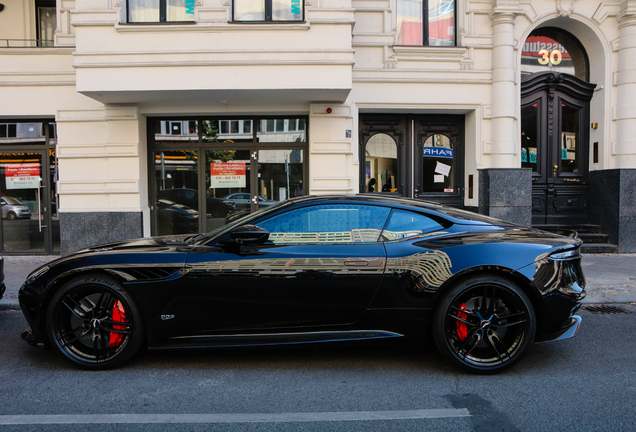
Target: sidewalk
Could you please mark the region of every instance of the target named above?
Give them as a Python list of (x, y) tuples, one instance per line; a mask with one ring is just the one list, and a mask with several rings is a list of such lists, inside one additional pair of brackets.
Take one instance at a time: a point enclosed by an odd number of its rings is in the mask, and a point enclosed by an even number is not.
[[(587, 282), (587, 296), (583, 303), (627, 303), (636, 302), (636, 254), (591, 254), (583, 256), (582, 265)], [(4, 256), (5, 283), (7, 287), (4, 297), (0, 302), (0, 309), (8, 309), (19, 308), (17, 297), (19, 289), (29, 273), (44, 264), (56, 258), (55, 256)]]

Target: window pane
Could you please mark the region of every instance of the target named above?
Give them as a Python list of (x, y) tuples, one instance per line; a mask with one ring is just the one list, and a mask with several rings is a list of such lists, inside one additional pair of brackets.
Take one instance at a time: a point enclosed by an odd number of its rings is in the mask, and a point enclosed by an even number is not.
[(54, 36), (57, 22), (56, 17), (56, 7), (38, 7), (39, 27), (39, 34), (40, 42), (39, 46), (45, 47), (48, 46), (54, 46)]
[(274, 119), (262, 120), (260, 126), (260, 130), (257, 134), (257, 140), (260, 142), (306, 142), (306, 123), (304, 119), (291, 118), (293, 119)]
[(303, 150), (298, 149), (290, 150), (265, 150), (261, 149), (258, 153), (259, 207), (270, 206), (278, 202), (294, 196), (302, 196), (304, 193), (302, 182), (303, 174)]
[(158, 151), (155, 156), (156, 216), (156, 235), (165, 235), (195, 233), (200, 232), (199, 226), (198, 181), (198, 170), (197, 166), (198, 152), (193, 150)]
[(398, 0), (397, 9), (398, 45), (423, 45), (423, 25), (422, 21), (423, 13), (423, 5), (422, 0)]
[(160, 0), (129, 0), (129, 22), (160, 22)]
[(165, 120), (156, 123), (155, 138), (155, 143), (159, 144), (172, 143), (183, 143), (198, 142), (198, 137), (197, 122), (188, 120)]
[(579, 158), (577, 158), (577, 145), (580, 147), (578, 140), (579, 120), (579, 109), (569, 106), (564, 103), (562, 105), (562, 130), (560, 156), (561, 164), (561, 173), (579, 173)]
[(234, 21), (265, 21), (265, 0), (234, 0), (233, 6), (234, 8)]
[(448, 136), (440, 134), (436, 134), (428, 137), (423, 146), (423, 177), (422, 181), (424, 193), (455, 193), (457, 192), (454, 186), (455, 173), (454, 172), (454, 153), (453, 144)]
[(539, 127), (538, 122), (538, 102), (536, 102), (531, 105), (522, 107), (521, 112), (521, 164), (522, 168), (531, 168), (533, 172), (538, 172), (538, 150), (537, 143)]
[(429, 9), (428, 13), (429, 25), (429, 33), (428, 44), (432, 46), (454, 46), (454, 0), (428, 0)]
[(332, 205), (321, 205), (303, 208), (279, 215), (257, 224), (270, 232), (269, 240), (275, 243), (345, 243), (376, 242), (390, 210), (388, 208), (360, 205), (336, 204)]
[(194, 8), (195, 4), (195, 0), (167, 0), (167, 21), (194, 21), (195, 19)]
[(408, 211), (396, 210), (392, 213), (388, 224), (382, 234), (382, 240), (390, 241), (391, 240), (397, 240), (436, 231), (442, 230), (444, 227), (436, 221), (424, 215)]
[(367, 192), (397, 192), (397, 169), (398, 165), (397, 158), (397, 144), (393, 138), (388, 134), (380, 133), (372, 136), (367, 142), (365, 149), (365, 159), (366, 167), (365, 172), (367, 188)]
[(302, 10), (302, 6), (301, 1), (305, 0), (272, 0), (272, 17), (273, 21), (303, 21)]

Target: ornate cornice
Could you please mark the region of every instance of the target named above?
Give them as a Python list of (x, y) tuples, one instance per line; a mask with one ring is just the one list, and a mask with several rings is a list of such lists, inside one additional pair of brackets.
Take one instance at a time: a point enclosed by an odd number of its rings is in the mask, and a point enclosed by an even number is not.
[(556, 1), (557, 5), (557, 9), (561, 17), (569, 17), (570, 15), (574, 10), (575, 4), (575, 0), (558, 0)]

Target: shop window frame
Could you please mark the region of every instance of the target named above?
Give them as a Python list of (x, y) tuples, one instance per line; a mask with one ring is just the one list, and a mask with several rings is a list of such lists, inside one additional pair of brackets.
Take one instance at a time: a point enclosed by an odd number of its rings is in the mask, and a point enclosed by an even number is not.
[[(232, 116), (198, 115), (196, 116), (157, 116), (149, 117), (147, 121), (147, 136), (148, 148), (147, 157), (148, 205), (152, 212), (150, 227), (152, 235), (156, 235), (157, 226), (154, 203), (157, 193), (154, 175), (155, 175), (154, 154), (161, 151), (170, 150), (197, 150), (199, 155), (205, 154), (205, 150), (225, 150), (229, 149), (259, 151), (264, 150), (303, 150), (303, 184), (307, 185), (309, 181), (309, 115), (301, 115), (248, 116), (238, 115)], [(305, 128), (305, 141), (297, 142), (274, 141), (270, 142), (259, 141), (260, 127), (262, 120), (281, 119), (303, 119)], [(238, 120), (251, 121), (251, 141), (225, 142), (220, 140), (216, 142), (207, 142), (203, 134), (204, 129), (203, 122), (211, 120), (216, 121)], [(155, 139), (155, 134), (160, 131), (162, 123), (197, 121), (198, 135), (190, 140), (156, 144)], [(198, 191), (205, 191), (205, 174), (205, 157), (199, 157), (197, 162), (198, 178)], [(204, 194), (199, 193), (200, 199), (199, 208), (205, 208), (203, 204)]]

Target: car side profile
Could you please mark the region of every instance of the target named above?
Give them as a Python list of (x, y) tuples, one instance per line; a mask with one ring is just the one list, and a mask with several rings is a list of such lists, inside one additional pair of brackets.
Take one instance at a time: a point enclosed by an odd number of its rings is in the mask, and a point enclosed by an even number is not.
[(49, 263), (30, 274), (19, 292), (19, 300), (30, 327), (22, 336), (31, 345), (54, 349), (65, 359), (84, 369), (105, 369), (120, 366), (132, 358), (143, 346), (152, 349), (286, 345), (290, 344), (386, 340), (437, 347), (451, 363), (474, 373), (497, 373), (517, 363), (534, 342), (573, 338), (582, 322), (576, 313), (585, 295), (585, 279), (581, 270), (580, 240), (523, 227), (464, 211), (409, 199), (363, 194), (357, 195), (298, 197), (261, 210), (206, 234), (146, 238), (91, 247)]
[(11, 220), (20, 219), (31, 218), (31, 212), (28, 206), (26, 206), (23, 202), (16, 198), (8, 196), (2, 196), (0, 199), (0, 203), (2, 210), (2, 218)]

